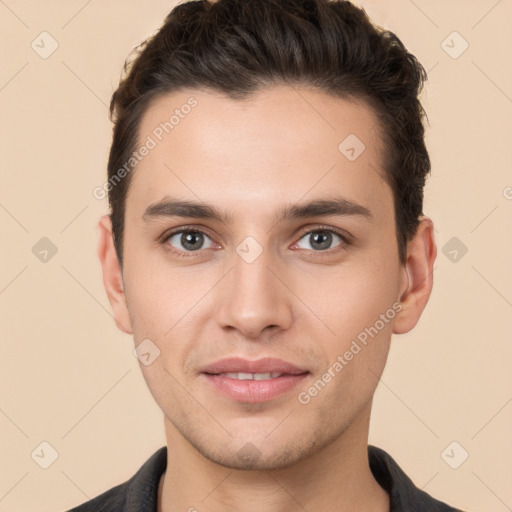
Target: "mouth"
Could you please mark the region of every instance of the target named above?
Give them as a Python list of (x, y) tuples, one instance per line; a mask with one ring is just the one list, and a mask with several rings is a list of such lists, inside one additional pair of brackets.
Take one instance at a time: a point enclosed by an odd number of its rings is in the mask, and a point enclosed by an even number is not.
[(287, 374), (278, 372), (264, 373), (251, 373), (237, 372), (239, 373), (227, 372), (229, 373), (211, 374), (209, 375), (217, 375), (222, 377), (226, 377), (231, 379), (242, 380), (265, 380), (274, 379), (282, 376)]
[(233, 400), (241, 402), (259, 403), (272, 400), (292, 390), (310, 374), (310, 372), (297, 366), (279, 359), (268, 358), (252, 361), (239, 358), (231, 358), (219, 361), (204, 368), (201, 373), (215, 392), (223, 395)]

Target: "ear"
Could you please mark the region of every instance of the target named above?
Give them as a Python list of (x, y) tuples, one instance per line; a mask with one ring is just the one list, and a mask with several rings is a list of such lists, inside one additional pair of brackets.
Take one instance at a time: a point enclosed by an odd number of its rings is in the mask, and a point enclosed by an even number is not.
[(108, 214), (101, 217), (98, 225), (99, 229), (99, 238), (97, 252), (102, 268), (104, 286), (111, 306), (114, 314), (114, 318), (117, 326), (120, 330), (128, 334), (133, 334), (132, 328), (125, 297), (122, 272), (116, 252), (113, 239), (111, 218)]
[(406, 333), (415, 327), (427, 303), (431, 293), (433, 284), (433, 266), (437, 253), (437, 249), (434, 236), (434, 226), (430, 218), (422, 216), (416, 234), (407, 246), (407, 259), (402, 268), (402, 284), (400, 292), (400, 301), (403, 308), (396, 316), (393, 331), (396, 335)]

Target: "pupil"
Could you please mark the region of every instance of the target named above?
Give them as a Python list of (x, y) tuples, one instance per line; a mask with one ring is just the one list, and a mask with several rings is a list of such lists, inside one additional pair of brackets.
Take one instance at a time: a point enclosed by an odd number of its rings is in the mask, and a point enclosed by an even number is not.
[(310, 240), (314, 248), (314, 244), (320, 244), (318, 248), (323, 249), (328, 248), (330, 244), (332, 236), (332, 234), (328, 232), (324, 231), (318, 231), (310, 236)]
[(187, 233), (182, 234), (181, 240), (184, 247), (188, 249), (195, 250), (202, 245), (201, 243), (197, 244), (197, 239), (203, 236), (199, 233), (195, 232), (189, 232)]

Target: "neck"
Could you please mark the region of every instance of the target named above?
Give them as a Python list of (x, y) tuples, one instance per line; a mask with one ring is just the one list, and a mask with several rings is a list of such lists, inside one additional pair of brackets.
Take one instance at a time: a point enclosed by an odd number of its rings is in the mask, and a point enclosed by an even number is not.
[(311, 456), (287, 468), (267, 471), (243, 470), (227, 468), (203, 457), (174, 427), (166, 418), (165, 425), (168, 450), (166, 471), (162, 477), (158, 492), (158, 512), (198, 511), (205, 512), (226, 512), (234, 510), (242, 512), (259, 512), (263, 509), (269, 512), (287, 512), (291, 510), (322, 510), (326, 512), (361, 512), (369, 510), (376, 512), (389, 512), (389, 496), (376, 481), (369, 467), (367, 448), (370, 405), (338, 438)]

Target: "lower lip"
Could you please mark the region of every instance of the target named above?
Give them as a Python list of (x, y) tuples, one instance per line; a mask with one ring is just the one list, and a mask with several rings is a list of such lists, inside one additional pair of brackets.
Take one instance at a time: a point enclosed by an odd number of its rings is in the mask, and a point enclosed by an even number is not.
[(259, 403), (271, 400), (295, 388), (308, 374), (305, 373), (297, 375), (283, 375), (274, 379), (262, 380), (242, 380), (234, 379), (224, 376), (208, 374), (203, 374), (214, 388), (223, 394), (237, 401), (244, 402)]

